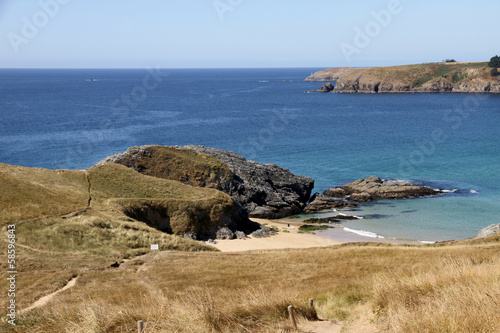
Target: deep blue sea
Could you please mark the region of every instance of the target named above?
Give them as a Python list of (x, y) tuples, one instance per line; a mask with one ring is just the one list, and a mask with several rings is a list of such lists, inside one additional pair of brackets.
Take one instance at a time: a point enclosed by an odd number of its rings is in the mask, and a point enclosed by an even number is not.
[(438, 197), (417, 199), (380, 201), (364, 205), (356, 214), (367, 218), (343, 224), (348, 228), (369, 231), (383, 236), (435, 241), (470, 237), (489, 224), (500, 222), (500, 96), (452, 94), (384, 94), (362, 95), (304, 93), (319, 88), (322, 83), (303, 82), (304, 78), (320, 68), (289, 69), (230, 69), (96, 70), (0, 70), (0, 162), (31, 167), (58, 168), (87, 168), (107, 156), (125, 150), (130, 146), (147, 144), (176, 145), (196, 144), (234, 151), (248, 158), (264, 163), (274, 163), (289, 169), (294, 173), (315, 178), (317, 192), (358, 179), (374, 175), (387, 179), (409, 180), (432, 187), (454, 191)]

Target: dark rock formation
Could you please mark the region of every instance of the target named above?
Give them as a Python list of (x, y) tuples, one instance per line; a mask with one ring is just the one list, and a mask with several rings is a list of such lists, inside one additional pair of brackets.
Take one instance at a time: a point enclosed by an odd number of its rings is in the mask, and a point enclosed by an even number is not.
[(324, 85), (323, 85), (317, 90), (314, 92), (320, 92), (325, 93), (332, 92), (334, 89), (334, 87), (330, 82)]
[(230, 240), (236, 238), (235, 233), (228, 228), (226, 227), (224, 227), (217, 230), (216, 235), (216, 239), (223, 240), (227, 239)]
[(340, 214), (338, 215), (326, 218), (315, 218), (307, 219), (302, 222), (306, 223), (337, 223), (343, 220), (352, 220), (359, 219), (358, 217), (350, 215), (346, 215)]
[(276, 219), (300, 213), (309, 199), (314, 185), (314, 179), (295, 175), (288, 170), (273, 164), (263, 164), (248, 160), (233, 152), (199, 146), (169, 147), (153, 146), (130, 147), (125, 153), (113, 155), (98, 163), (99, 165), (111, 162), (124, 165), (144, 174), (160, 178), (175, 180), (194, 186), (214, 188), (228, 194), (252, 217)]
[(342, 200), (338, 200), (327, 197), (318, 193), (316, 193), (311, 197), (309, 205), (304, 209), (304, 213), (314, 213), (319, 211), (337, 208), (346, 208), (349, 204)]
[(373, 197), (369, 194), (365, 192), (361, 192), (363, 193), (353, 193), (349, 196), (349, 200), (357, 202), (366, 202), (373, 201)]
[(405, 198), (429, 196), (440, 194), (441, 192), (427, 187), (417, 186), (406, 182), (392, 181), (384, 181), (378, 177), (373, 176), (365, 179), (361, 179), (343, 186), (343, 189), (351, 194), (351, 200), (357, 197), (368, 198), (369, 195), (373, 198), (385, 199), (394, 198)]
[(261, 229), (257, 230), (250, 234), (251, 237), (256, 238), (265, 238), (273, 236), (277, 234), (277, 232), (273, 229), (266, 226), (261, 226)]
[(228, 194), (248, 212), (251, 217), (276, 219), (300, 213), (303, 209), (310, 197), (314, 182), (311, 178), (295, 175), (288, 170), (273, 164), (263, 164), (248, 160), (233, 152), (199, 146), (185, 146), (177, 148), (194, 150), (199, 153), (210, 155), (221, 161), (230, 169), (234, 176), (231, 180), (221, 184), (220, 190)]
[(323, 192), (323, 196), (324, 195), (335, 198), (342, 198), (346, 197), (349, 193), (347, 191), (340, 187), (335, 187), (337, 188), (332, 188)]
[(242, 239), (246, 238), (246, 234), (244, 232), (240, 231), (237, 231), (234, 233), (236, 238), (238, 239)]
[(479, 231), (479, 232), (474, 238), (474, 239), (485, 238), (495, 235), (500, 234), (500, 223), (498, 224), (493, 224)]

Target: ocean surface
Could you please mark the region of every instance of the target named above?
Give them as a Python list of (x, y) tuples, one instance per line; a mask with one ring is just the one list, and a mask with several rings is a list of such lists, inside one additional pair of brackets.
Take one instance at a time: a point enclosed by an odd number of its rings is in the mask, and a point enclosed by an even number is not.
[(408, 180), (435, 188), (448, 189), (449, 193), (433, 198), (378, 201), (363, 205), (354, 213), (365, 218), (342, 223), (347, 228), (367, 235), (433, 241), (472, 237), (482, 228), (500, 221), (500, 96), (452, 94), (384, 94), (362, 95), (304, 93), (320, 87), (322, 83), (303, 82), (304, 78), (320, 68), (288, 69), (233, 69), (91, 70), (0, 70), (0, 162), (30, 167), (81, 169), (89, 167), (109, 155), (126, 150), (129, 146), (150, 144), (169, 145), (195, 144), (235, 151), (249, 159), (264, 163), (273, 163), (289, 169), (294, 173), (315, 178), (317, 192), (355, 180), (373, 175), (386, 179)]

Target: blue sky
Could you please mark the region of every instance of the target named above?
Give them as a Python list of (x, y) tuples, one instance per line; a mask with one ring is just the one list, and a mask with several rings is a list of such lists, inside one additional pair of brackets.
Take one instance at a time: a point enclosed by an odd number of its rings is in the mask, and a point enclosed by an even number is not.
[(208, 67), (319, 67), (392, 65), (440, 61), (449, 57), (462, 61), (483, 61), (500, 52), (497, 36), (500, 26), (497, 14), (500, 7), (498, 0), (469, 1), (433, 0), (360, 0), (356, 1), (324, 0), (297, 1), (272, 0), (14, 0), (0, 0), (0, 67), (5, 68), (66, 68), (140, 68), (158, 66), (165, 68)]

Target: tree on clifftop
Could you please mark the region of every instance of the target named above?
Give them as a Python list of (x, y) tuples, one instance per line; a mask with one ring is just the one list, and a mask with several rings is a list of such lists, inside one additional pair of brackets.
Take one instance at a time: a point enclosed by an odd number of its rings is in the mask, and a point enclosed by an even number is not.
[(500, 67), (500, 58), (497, 54), (497, 56), (495, 56), (491, 58), (489, 63), (488, 64), (489, 67), (497, 68)]

